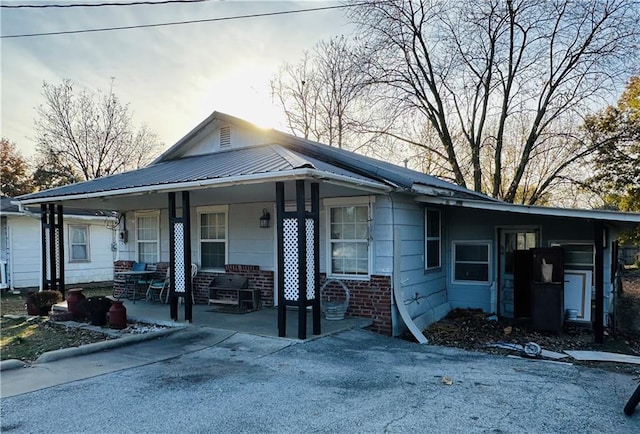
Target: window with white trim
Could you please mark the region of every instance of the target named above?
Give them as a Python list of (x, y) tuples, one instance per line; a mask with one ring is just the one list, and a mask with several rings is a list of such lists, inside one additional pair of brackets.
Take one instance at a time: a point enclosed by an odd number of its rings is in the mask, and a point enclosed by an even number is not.
[(329, 207), (329, 236), (330, 270), (331, 275), (338, 276), (367, 276), (369, 272), (369, 205), (334, 206)]
[(425, 209), (425, 269), (427, 270), (441, 267), (441, 213), (437, 210)]
[(87, 262), (90, 260), (89, 255), (89, 225), (69, 225), (69, 258), (70, 262)]
[(454, 282), (463, 282), (486, 283), (490, 282), (490, 251), (491, 243), (488, 241), (455, 241), (453, 244), (453, 278)]
[(159, 260), (159, 211), (151, 214), (140, 214), (136, 215), (136, 219), (137, 261), (147, 263), (157, 263)]
[(227, 261), (227, 207), (205, 207), (198, 209), (198, 224), (200, 263), (202, 269), (214, 269), (223, 270)]

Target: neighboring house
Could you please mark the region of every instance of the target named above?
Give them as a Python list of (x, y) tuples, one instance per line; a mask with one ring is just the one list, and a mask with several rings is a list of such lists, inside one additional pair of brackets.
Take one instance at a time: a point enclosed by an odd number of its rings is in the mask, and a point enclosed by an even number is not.
[[(408, 328), (420, 339), (420, 328), (443, 317), (453, 308), (477, 308), (506, 317), (530, 318), (544, 325), (549, 318), (539, 318), (541, 310), (555, 322), (571, 308), (577, 321), (593, 321), (596, 331), (601, 329), (606, 317), (611, 284), (611, 262), (617, 233), (640, 224), (640, 214), (516, 205), (503, 202), (425, 174), (273, 130), (264, 130), (235, 117), (215, 112), (146, 168), (19, 197), (23, 205), (43, 204), (118, 210), (121, 214), (118, 269), (130, 267), (132, 261), (169, 265), (176, 292), (193, 292), (195, 303), (208, 303), (208, 283), (221, 272), (249, 276), (250, 285), (261, 290), (263, 306), (285, 306), (312, 307), (315, 322), (319, 289), (331, 278), (344, 282), (352, 295), (347, 315), (370, 317), (375, 331), (396, 336)], [(187, 263), (196, 263), (200, 269), (192, 285), (186, 275)], [(557, 285), (541, 285), (538, 292), (533, 282), (551, 280)], [(177, 319), (176, 306), (172, 303), (170, 317)], [(188, 301), (184, 317), (192, 319)], [(556, 246), (550, 250), (530, 250)]]
[[(107, 226), (112, 225), (117, 221), (112, 217), (105, 217), (105, 213), (79, 210), (72, 211), (66, 210), (63, 217), (64, 233), (64, 263), (66, 284), (73, 284), (113, 280), (113, 269), (115, 232)], [(0, 263), (2, 267), (2, 288), (16, 288), (41, 287), (42, 283), (41, 267), (43, 250), (42, 245), (40, 207), (20, 208), (12, 203), (12, 198), (0, 197)]]

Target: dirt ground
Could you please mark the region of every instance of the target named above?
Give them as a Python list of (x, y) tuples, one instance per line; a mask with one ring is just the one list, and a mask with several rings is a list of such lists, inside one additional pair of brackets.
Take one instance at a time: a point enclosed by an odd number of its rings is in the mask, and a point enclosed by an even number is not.
[[(603, 344), (596, 344), (591, 328), (568, 325), (559, 333), (534, 331), (526, 325), (503, 320), (493, 320), (490, 315), (479, 310), (467, 309), (455, 309), (440, 321), (431, 325), (423, 332), (431, 344), (456, 347), (496, 354), (517, 354), (511, 350), (487, 347), (487, 344), (499, 342), (524, 345), (529, 342), (535, 342), (543, 349), (561, 353), (564, 350), (589, 350), (609, 352), (640, 356), (640, 272), (628, 273), (623, 277), (623, 290), (618, 299), (616, 314), (617, 318), (616, 329), (610, 327), (605, 330), (605, 336)], [(640, 376), (640, 365), (619, 363), (581, 362), (570, 359), (564, 359), (573, 363)]]

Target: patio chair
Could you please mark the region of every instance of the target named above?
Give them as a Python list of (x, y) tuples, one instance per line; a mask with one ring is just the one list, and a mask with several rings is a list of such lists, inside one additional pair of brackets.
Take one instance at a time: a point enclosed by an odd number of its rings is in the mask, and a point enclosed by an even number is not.
[[(167, 268), (165, 278), (163, 279), (151, 279), (146, 294), (146, 301), (154, 301), (157, 293), (157, 299), (161, 302), (166, 303), (168, 300), (170, 277), (170, 270), (171, 269)], [(165, 289), (167, 294), (165, 301), (162, 299)]]

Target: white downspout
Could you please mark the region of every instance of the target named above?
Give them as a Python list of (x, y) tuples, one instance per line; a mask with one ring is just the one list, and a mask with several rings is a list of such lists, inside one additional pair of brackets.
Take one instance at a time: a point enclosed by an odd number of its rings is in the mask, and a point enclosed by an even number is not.
[(420, 344), (426, 344), (429, 342), (422, 332), (413, 321), (406, 307), (401, 293), (400, 268), (400, 260), (399, 256), (400, 248), (400, 228), (394, 228), (393, 253), (393, 293), (396, 306), (406, 326)]

